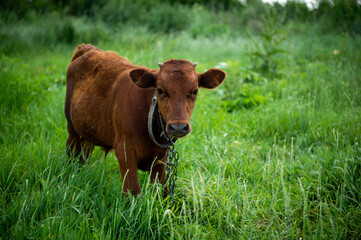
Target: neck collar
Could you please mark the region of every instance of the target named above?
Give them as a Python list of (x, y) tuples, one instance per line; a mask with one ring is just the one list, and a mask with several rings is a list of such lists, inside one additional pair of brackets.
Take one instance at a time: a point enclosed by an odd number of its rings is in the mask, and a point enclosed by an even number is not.
[[(167, 148), (173, 145), (175, 141), (173, 141), (172, 137), (168, 135), (165, 131), (164, 125), (163, 122), (157, 103), (157, 97), (156, 92), (155, 90), (152, 100), (148, 116), (148, 124), (147, 124), (149, 136), (154, 143), (160, 147), (165, 148)], [(161, 139), (162, 137), (166, 139), (167, 143), (166, 144), (162, 144), (157, 141), (154, 135), (153, 128), (153, 119), (154, 113), (156, 110), (156, 117), (161, 129), (161, 133), (160, 135)]]

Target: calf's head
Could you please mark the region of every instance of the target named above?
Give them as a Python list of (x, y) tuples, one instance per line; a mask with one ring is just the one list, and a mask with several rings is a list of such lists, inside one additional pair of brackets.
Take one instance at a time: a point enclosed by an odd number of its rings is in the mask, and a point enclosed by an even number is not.
[(197, 65), (185, 60), (170, 60), (163, 63), (159, 63), (160, 68), (156, 70), (151, 70), (143, 68), (138, 68), (131, 71), (130, 76), (134, 83), (141, 88), (155, 88), (157, 92), (157, 96), (158, 106), (166, 127), (167, 134), (177, 138), (187, 135), (191, 130), (190, 119), (196, 100), (199, 88), (206, 88), (210, 89), (215, 88), (223, 82), (226, 76), (225, 72), (221, 70), (212, 68), (201, 74), (196, 72), (195, 67)]

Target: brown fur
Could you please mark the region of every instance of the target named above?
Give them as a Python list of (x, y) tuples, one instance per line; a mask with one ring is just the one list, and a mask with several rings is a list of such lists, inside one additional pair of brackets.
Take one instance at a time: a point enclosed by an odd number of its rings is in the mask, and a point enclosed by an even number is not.
[[(123, 189), (126, 193), (129, 189), (133, 195), (139, 194), (141, 190), (138, 180), (137, 169), (151, 172), (152, 183), (157, 179), (163, 184), (166, 176), (165, 167), (167, 150), (154, 144), (149, 136), (147, 128), (147, 119), (153, 93), (157, 89), (158, 104), (167, 133), (177, 138), (185, 136), (191, 131), (190, 120), (199, 87), (213, 88), (222, 83), (226, 76), (223, 71), (216, 69), (211, 69), (202, 74), (197, 73), (193, 64), (185, 60), (170, 60), (166, 62), (157, 70), (132, 65), (128, 60), (111, 51), (103, 51), (89, 44), (81, 44), (76, 48), (67, 72), (67, 85), (65, 107), (65, 112), (69, 136), (67, 140), (68, 156), (76, 156), (82, 153), (80, 157), (81, 162), (90, 155), (95, 145), (103, 147), (106, 152), (114, 148), (118, 160), (123, 182)], [(153, 123), (155, 135), (159, 137), (160, 129), (155, 119)], [(160, 142), (165, 143), (160, 138)]]

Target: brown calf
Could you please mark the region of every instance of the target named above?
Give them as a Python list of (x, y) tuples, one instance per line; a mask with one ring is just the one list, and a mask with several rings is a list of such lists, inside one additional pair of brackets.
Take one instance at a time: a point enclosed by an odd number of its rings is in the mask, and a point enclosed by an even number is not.
[[(170, 60), (160, 65), (160, 69), (153, 70), (148, 68), (133, 65), (126, 59), (111, 51), (103, 51), (89, 44), (82, 44), (77, 47), (73, 56), (67, 72), (67, 85), (65, 105), (65, 111), (69, 136), (67, 140), (68, 156), (76, 156), (82, 153), (80, 157), (81, 162), (90, 155), (95, 145), (101, 146), (107, 151), (114, 149), (118, 160), (123, 182), (123, 189), (126, 193), (129, 189), (133, 195), (139, 194), (141, 190), (138, 180), (137, 168), (146, 171), (151, 171), (151, 181), (155, 182), (158, 177), (159, 182), (164, 184), (165, 178), (167, 148), (158, 146), (167, 142), (163, 135), (171, 136), (175, 139), (185, 136), (191, 131), (190, 118), (192, 113), (199, 87), (214, 88), (223, 82), (226, 76), (225, 72), (217, 69), (211, 69), (201, 74), (195, 72), (195, 65), (185, 60)], [(151, 129), (155, 142), (151, 138), (147, 127), (148, 115), (152, 100), (155, 93), (161, 118), (160, 122), (165, 125), (165, 134), (162, 135), (162, 128), (155, 118), (150, 120)]]

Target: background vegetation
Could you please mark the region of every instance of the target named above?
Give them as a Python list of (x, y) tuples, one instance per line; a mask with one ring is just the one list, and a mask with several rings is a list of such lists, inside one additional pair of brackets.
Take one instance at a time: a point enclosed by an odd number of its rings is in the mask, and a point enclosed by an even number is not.
[[(0, 239), (46, 238), (75, 239), (251, 239), (309, 238), (324, 239), (361, 239), (361, 199), (361, 65), (361, 15), (359, 1), (323, 0), (312, 10), (300, 1), (288, 1), (284, 6), (277, 4), (273, 6), (258, 1), (208, 0), (147, 1), (143, 0), (10, 1), (4, 0), (0, 5)], [(143, 188), (143, 197), (127, 199), (123, 197), (118, 165), (114, 154), (109, 154), (106, 160), (98, 148), (84, 166), (75, 162), (68, 166), (65, 150), (66, 126), (63, 108), (65, 93), (65, 74), (74, 48), (81, 42), (92, 43), (103, 49), (116, 51), (136, 64), (157, 68), (157, 62), (173, 58), (182, 58), (199, 62), (198, 72), (217, 66), (228, 72), (228, 78), (220, 88), (213, 91), (201, 90), (192, 119), (193, 131), (188, 137), (178, 141), (176, 147), (180, 153), (179, 177), (173, 203), (159, 197), (159, 190), (150, 187), (148, 174), (139, 172)]]

